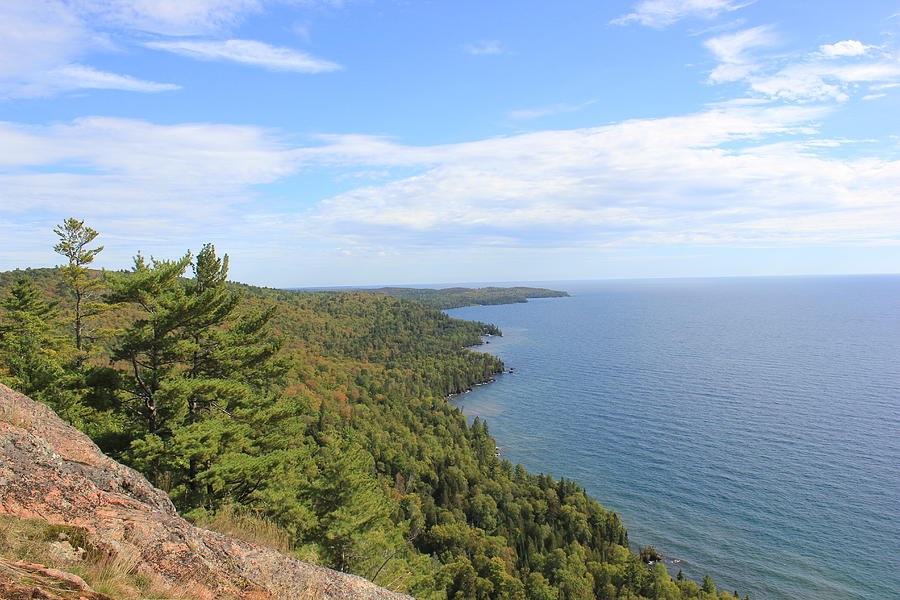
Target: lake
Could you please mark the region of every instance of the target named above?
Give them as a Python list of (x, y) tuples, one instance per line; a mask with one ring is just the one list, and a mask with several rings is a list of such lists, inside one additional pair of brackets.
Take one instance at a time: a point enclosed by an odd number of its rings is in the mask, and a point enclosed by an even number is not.
[(537, 285), (570, 291), (572, 298), (533, 300), (526, 304), (458, 308), (446, 312), (455, 317), (495, 323), (505, 334), (481, 348), (497, 355), (514, 371), (455, 399), (466, 415), (486, 420), (505, 458), (530, 470), (578, 480), (597, 500), (622, 515), (633, 543), (652, 544), (666, 556), (671, 570), (697, 580), (709, 572), (720, 587), (760, 600), (884, 600), (897, 597), (900, 581), (895, 562), (900, 555), (900, 289), (900, 276), (836, 276), (552, 282)]

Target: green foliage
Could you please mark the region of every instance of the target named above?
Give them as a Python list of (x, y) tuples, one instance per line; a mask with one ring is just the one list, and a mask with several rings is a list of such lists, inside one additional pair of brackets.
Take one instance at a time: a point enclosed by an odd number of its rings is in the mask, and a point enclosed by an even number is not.
[(395, 287), (373, 288), (351, 290), (355, 292), (376, 294), (417, 301), (431, 308), (446, 309), (477, 305), (490, 305), (520, 303), (524, 303), (530, 298), (541, 298), (564, 297), (569, 296), (567, 292), (542, 288), (524, 287), (499, 287), (465, 288), (460, 287), (437, 289), (423, 289)]
[(74, 300), (72, 320), (75, 345), (77, 352), (76, 363), (80, 366), (86, 358), (83, 352), (87, 350), (88, 344), (94, 340), (90, 326), (92, 320), (113, 307), (98, 299), (98, 292), (102, 284), (101, 280), (93, 276), (88, 267), (104, 247), (87, 248), (99, 236), (98, 232), (84, 225), (84, 221), (68, 218), (54, 230), (60, 240), (53, 248), (55, 252), (67, 258), (68, 264), (59, 267), (62, 282)]
[(17, 280), (0, 304), (4, 310), (0, 323), (0, 382), (19, 390), (37, 400), (47, 403), (65, 418), (76, 424), (84, 425), (86, 415), (73, 388), (77, 379), (72, 372), (66, 369), (66, 360), (72, 353), (62, 337), (54, 330), (53, 323), (58, 318), (57, 301), (47, 301), (29, 278), (23, 277)]
[(28, 394), (39, 394), (45, 390), (56, 386), (64, 376), (61, 364), (55, 357), (60, 345), (46, 325), (56, 316), (55, 302), (46, 302), (29, 278), (20, 278), (2, 301), (4, 312), (0, 327), (0, 342), (5, 364), (4, 382)]
[(121, 275), (109, 279), (111, 291), (108, 297), (114, 303), (132, 303), (140, 312), (140, 316), (128, 326), (112, 353), (112, 359), (126, 365), (125, 388), (129, 412), (139, 417), (141, 422), (136, 425), (150, 435), (158, 434), (160, 429), (183, 417), (178, 392), (184, 390), (176, 370), (186, 352), (185, 329), (195, 317), (179, 279), (190, 264), (191, 257), (189, 253), (177, 260), (152, 260), (149, 265), (141, 255), (135, 256), (133, 272), (128, 277)]
[[(195, 257), (188, 253), (176, 261), (136, 258), (133, 270), (100, 279), (85, 271), (106, 293), (105, 302), (117, 309), (102, 314), (103, 326), (119, 333), (98, 348), (89, 365), (65, 358), (78, 351), (61, 341), (66, 322), (48, 296), (70, 274), (39, 269), (29, 273), (39, 286), (0, 273), (0, 287), (9, 290), (0, 327), (0, 374), (16, 387), (50, 404), (92, 436), (104, 450), (150, 476), (188, 517), (204, 522), (235, 522), (235, 514), (251, 515), (276, 533), (282, 547), (428, 600), (544, 600), (729, 598), (704, 579), (702, 589), (693, 582), (671, 579), (661, 563), (649, 567), (642, 561), (657, 556), (650, 546), (639, 555), (630, 551), (627, 534), (617, 515), (601, 506), (573, 481), (532, 474), (499, 458), (486, 424), (477, 419), (471, 424), (445, 398), (491, 378), (504, 367), (497, 358), (468, 350), (485, 335), (501, 333), (489, 325), (458, 320), (416, 301), (370, 293), (303, 292), (265, 289), (227, 282), (228, 261), (207, 244)], [(68, 225), (88, 243), (95, 238), (77, 222)], [(446, 303), (429, 291), (421, 296)]]

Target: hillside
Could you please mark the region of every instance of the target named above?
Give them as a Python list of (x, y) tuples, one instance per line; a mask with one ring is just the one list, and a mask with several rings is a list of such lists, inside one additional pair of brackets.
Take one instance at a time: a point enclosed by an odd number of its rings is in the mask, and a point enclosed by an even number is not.
[(547, 298), (568, 297), (568, 292), (543, 288), (525, 287), (493, 287), (471, 288), (458, 287), (437, 289), (392, 287), (354, 289), (349, 291), (361, 293), (370, 293), (417, 301), (433, 308), (446, 309), (478, 305), (490, 305), (520, 303), (526, 302), (531, 298)]
[[(31, 270), (36, 286), (10, 283), (23, 273), (0, 275), (6, 286), (0, 330), (0, 380), (48, 405), (92, 437), (104, 452), (140, 471), (169, 496), (180, 513), (211, 528), (223, 514), (249, 513), (273, 525), (291, 556), (365, 577), (382, 586), (432, 600), (579, 600), (625, 598), (732, 598), (707, 581), (702, 585), (670, 577), (662, 563), (648, 566), (631, 549), (618, 516), (587, 496), (576, 482), (532, 474), (495, 456), (495, 443), (483, 422), (470, 423), (444, 397), (489, 379), (503, 367), (496, 358), (466, 349), (496, 327), (454, 319), (419, 302), (366, 293), (319, 293), (272, 290), (225, 282), (227, 267), (208, 246), (195, 257), (137, 265), (131, 275), (113, 274), (105, 280), (90, 272), (96, 303), (109, 302), (89, 324), (85, 339), (95, 340), (79, 351), (72, 348), (71, 295), (54, 270)], [(198, 271), (193, 279), (181, 278), (190, 267)], [(52, 297), (62, 302), (57, 308), (46, 305)]]
[[(310, 565), (257, 545), (192, 526), (178, 516), (168, 496), (136, 472), (104, 456), (88, 437), (64, 423), (48, 408), (0, 384), (0, 494), (0, 553), (5, 555), (20, 539), (28, 526), (44, 533), (49, 552), (40, 559), (54, 562), (59, 569), (49, 571), (38, 564), (0, 560), (0, 598), (13, 598), (16, 586), (21, 594), (38, 588), (44, 593), (65, 589), (73, 592), (72, 599), (96, 594), (85, 582), (59, 571), (66, 569), (97, 575), (84, 567), (104, 561), (130, 576), (139, 592), (140, 586), (157, 597), (204, 599), (225, 598), (263, 600), (313, 598), (332, 600), (402, 600), (410, 597), (381, 589), (360, 578)], [(53, 596), (28, 594), (22, 597), (47, 598)]]

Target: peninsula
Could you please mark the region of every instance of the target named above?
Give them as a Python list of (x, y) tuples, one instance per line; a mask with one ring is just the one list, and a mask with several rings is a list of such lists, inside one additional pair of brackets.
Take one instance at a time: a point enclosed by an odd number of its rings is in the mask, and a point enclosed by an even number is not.
[(367, 288), (352, 289), (347, 291), (376, 294), (416, 301), (433, 308), (442, 309), (458, 308), (467, 306), (523, 303), (532, 298), (553, 298), (570, 296), (567, 292), (542, 288), (515, 286), (517, 287), (496, 287), (491, 286), (478, 288), (455, 287), (438, 289), (397, 287)]

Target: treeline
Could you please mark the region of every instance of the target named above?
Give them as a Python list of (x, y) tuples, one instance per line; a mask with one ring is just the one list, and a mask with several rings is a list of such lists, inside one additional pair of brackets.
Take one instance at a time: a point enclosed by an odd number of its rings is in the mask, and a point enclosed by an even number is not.
[(530, 298), (568, 297), (567, 292), (543, 288), (525, 287), (494, 287), (472, 288), (457, 287), (438, 289), (391, 287), (357, 289), (352, 292), (375, 294), (417, 301), (431, 308), (446, 309), (478, 305), (490, 305), (520, 303), (524, 303)]
[(731, 599), (707, 578), (702, 584), (670, 577), (662, 563), (649, 566), (629, 548), (627, 534), (617, 515), (588, 497), (577, 483), (528, 472), (495, 456), (495, 443), (483, 421), (470, 424), (444, 397), (491, 378), (504, 367), (495, 357), (465, 350), (496, 327), (451, 318), (420, 303), (377, 295), (294, 292), (227, 283), (228, 256), (218, 256), (211, 245), (168, 261), (137, 256), (129, 272), (100, 273), (89, 268), (102, 247), (95, 246), (96, 232), (71, 218), (56, 230), (60, 240), (55, 249), (67, 260), (63, 267), (0, 273), (0, 381), (52, 406), (59, 414), (89, 434), (105, 452), (134, 467), (167, 492), (186, 517), (207, 522), (213, 515), (243, 514), (269, 520), (290, 538), (293, 553), (303, 559), (358, 574), (425, 600)]

